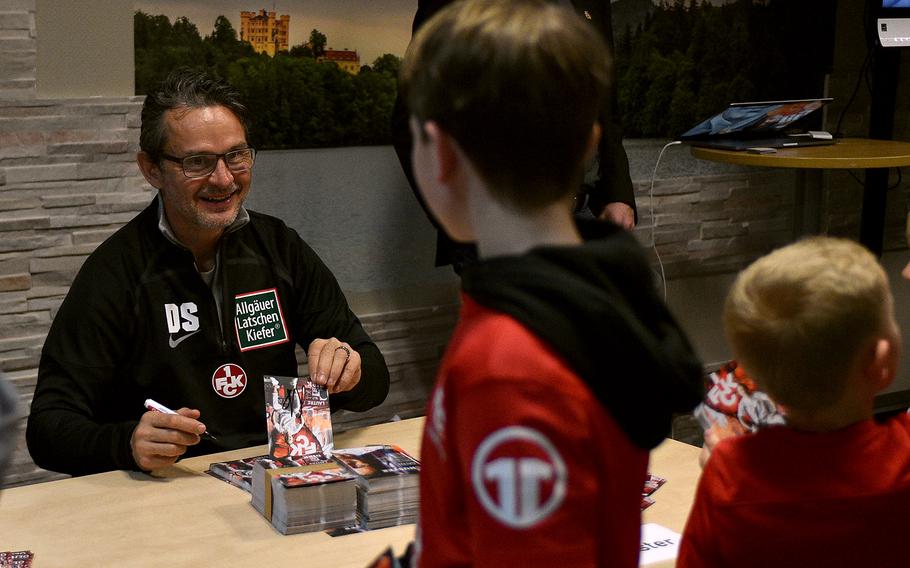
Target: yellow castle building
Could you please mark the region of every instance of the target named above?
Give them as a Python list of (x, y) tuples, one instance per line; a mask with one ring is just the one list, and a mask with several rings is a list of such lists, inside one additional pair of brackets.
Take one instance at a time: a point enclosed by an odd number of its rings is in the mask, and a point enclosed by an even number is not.
[(289, 29), (290, 15), (284, 15), (276, 18), (276, 12), (262, 9), (258, 13), (250, 11), (241, 11), (240, 39), (251, 44), (257, 52), (267, 54), (273, 57), (279, 51), (287, 51), (289, 47)]

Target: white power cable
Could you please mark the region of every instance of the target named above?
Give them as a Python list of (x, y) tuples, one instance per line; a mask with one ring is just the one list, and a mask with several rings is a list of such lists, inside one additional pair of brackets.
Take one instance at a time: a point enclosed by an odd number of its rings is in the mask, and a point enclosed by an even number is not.
[(668, 300), (666, 278), (663, 264), (656, 245), (656, 236), (655, 232), (657, 225), (657, 221), (654, 215), (654, 197), (653, 192), (657, 171), (662, 157), (667, 149), (672, 146), (682, 144), (682, 141), (672, 141), (663, 146), (659, 154), (652, 173), (649, 190), (649, 214), (651, 222), (651, 230), (650, 234), (651, 240), (650, 246), (654, 251), (657, 259), (660, 272), (660, 277), (663, 293), (663, 297), (665, 304)]

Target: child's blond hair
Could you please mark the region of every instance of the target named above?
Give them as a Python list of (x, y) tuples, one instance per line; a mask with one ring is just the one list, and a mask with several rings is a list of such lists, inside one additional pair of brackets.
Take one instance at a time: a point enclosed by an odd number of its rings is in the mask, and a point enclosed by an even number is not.
[(847, 239), (812, 237), (779, 249), (759, 259), (741, 273), (734, 283), (725, 303), (724, 320), (726, 335), (735, 356), (758, 384), (783, 406), (810, 412), (836, 403), (843, 394), (847, 378), (859, 361), (859, 354), (886, 331), (893, 304), (886, 275), (875, 257), (861, 245)]

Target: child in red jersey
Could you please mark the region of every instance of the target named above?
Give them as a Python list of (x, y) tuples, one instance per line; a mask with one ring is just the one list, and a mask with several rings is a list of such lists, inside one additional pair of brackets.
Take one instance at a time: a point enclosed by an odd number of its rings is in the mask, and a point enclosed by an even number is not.
[(881, 423), (873, 419), (874, 396), (890, 384), (896, 372), (901, 346), (887, 276), (873, 255), (853, 241), (818, 237), (796, 243), (764, 256), (739, 275), (730, 292), (724, 308), (725, 332), (735, 356), (750, 377), (780, 405), (787, 425), (770, 427), (754, 433), (717, 441), (706, 464), (682, 540), (678, 566), (707, 568), (737, 566), (905, 567), (910, 565), (910, 551), (903, 543), (910, 520), (910, 420), (905, 413)]
[(415, 176), (423, 196), (438, 221), (456, 241), (476, 241), (481, 261), (462, 273), (463, 307), (430, 400), (422, 448), (420, 520), (413, 561), (416, 566), (605, 566), (631, 568), (638, 566), (641, 496), (649, 450), (667, 436), (673, 412), (690, 410), (701, 398), (701, 367), (682, 333), (657, 297), (648, 264), (634, 236), (614, 226), (575, 227), (571, 202), (585, 164), (600, 138), (599, 109), (607, 91), (608, 57), (598, 34), (569, 9), (539, 0), (471, 0), (451, 4), (418, 31), (403, 64), (400, 83), (410, 107)]

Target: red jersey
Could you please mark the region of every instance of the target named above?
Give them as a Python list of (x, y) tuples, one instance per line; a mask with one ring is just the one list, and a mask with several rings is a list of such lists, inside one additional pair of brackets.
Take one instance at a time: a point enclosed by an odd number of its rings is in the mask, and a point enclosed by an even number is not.
[(749, 435), (725, 440), (716, 446), (703, 472), (681, 544), (678, 567), (730, 567), (806, 566), (898, 568), (910, 566), (910, 552), (905, 543), (910, 520), (910, 416), (903, 414), (880, 424), (870, 419), (830, 433), (801, 432), (785, 427), (774, 427)]
[(640, 543), (640, 501), (649, 453), (631, 443), (583, 382), (552, 349), (512, 317), (483, 307), (464, 295), (461, 315), (429, 401), (421, 454), (420, 516), (414, 564), (423, 567), (488, 566), (607, 566), (621, 568), (637, 568)]

